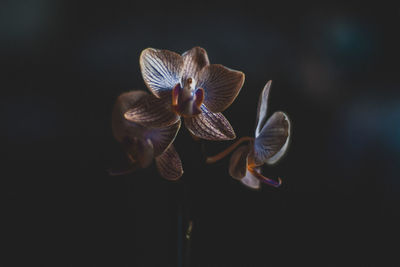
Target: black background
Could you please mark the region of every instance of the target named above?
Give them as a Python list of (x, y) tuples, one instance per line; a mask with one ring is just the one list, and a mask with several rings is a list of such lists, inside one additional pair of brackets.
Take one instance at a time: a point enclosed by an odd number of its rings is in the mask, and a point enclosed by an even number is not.
[[(1, 199), (1, 266), (41, 265), (56, 266), (179, 266), (181, 259), (179, 237), (188, 219), (193, 219), (191, 258), (192, 266), (398, 266), (398, 240), (400, 148), (399, 45), (398, 29), (400, 16), (400, 6), (359, 3), (314, 5), (268, 2), (263, 6), (254, 2), (206, 2), (182, 3), (166, 1), (117, 2), (33, 1), (2, 1), (0, 14), (1, 58), (1, 134), (3, 159), (0, 189)], [(258, 97), (265, 83), (272, 78), (269, 112), (282, 110), (288, 113), (293, 127), (292, 141), (285, 159), (275, 166), (263, 168), (263, 173), (269, 177), (282, 177), (284, 185), (277, 190), (264, 185), (261, 191), (251, 191), (228, 176), (228, 158), (213, 165), (205, 165), (202, 148), (209, 154), (217, 153), (232, 142), (194, 142), (183, 126), (174, 144), (182, 159), (185, 172), (180, 182), (172, 183), (162, 179), (153, 166), (130, 175), (109, 177), (106, 170), (123, 162), (125, 156), (111, 134), (111, 112), (115, 99), (120, 93), (134, 89), (146, 90), (140, 73), (138, 61), (140, 52), (147, 47), (167, 49), (180, 53), (199, 45), (207, 50), (211, 61), (246, 73), (246, 81), (237, 99), (224, 113), (239, 136), (253, 135)]]

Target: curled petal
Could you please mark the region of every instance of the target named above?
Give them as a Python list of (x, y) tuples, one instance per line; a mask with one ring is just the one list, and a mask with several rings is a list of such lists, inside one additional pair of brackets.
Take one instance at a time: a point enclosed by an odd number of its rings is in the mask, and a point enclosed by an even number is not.
[(236, 138), (235, 132), (227, 119), (220, 113), (215, 113), (211, 112), (203, 105), (200, 107), (202, 112), (197, 116), (185, 118), (185, 124), (187, 128), (193, 135), (203, 139), (216, 141), (223, 140), (231, 140)]
[(170, 91), (176, 84), (180, 82), (182, 68), (183, 66), (183, 61), (182, 56), (176, 53), (166, 50), (161, 50), (150, 48), (146, 48), (148, 49), (143, 50), (140, 56), (140, 66), (143, 78), (145, 83), (149, 89), (155, 96), (160, 97)]
[(237, 96), (244, 83), (245, 76), (242, 72), (230, 69), (221, 65), (216, 64), (212, 64), (207, 66), (203, 68), (200, 74), (198, 84), (197, 86), (204, 88), (205, 92), (205, 96), (204, 103), (210, 111), (215, 112), (221, 112), (231, 105)]
[(194, 81), (198, 81), (198, 76), (202, 68), (203, 68), (208, 65), (209, 65), (209, 61), (207, 53), (203, 48), (199, 47), (195, 47), (191, 49), (182, 54), (183, 60), (183, 69), (182, 80), (187, 80), (185, 79), (192, 78), (196, 80)]
[(258, 104), (257, 113), (256, 123), (257, 123), (255, 134), (255, 138), (259, 135), (263, 125), (264, 125), (266, 119), (267, 111), (268, 99), (271, 85), (272, 81), (271, 80), (267, 82), (260, 95)]
[(264, 176), (261, 174), (259, 168), (258, 170), (250, 168), (248, 170), (251, 174), (262, 182), (274, 187), (280, 187), (282, 183), (281, 179), (279, 178), (278, 177), (278, 181), (273, 180)]
[(144, 126), (152, 127), (156, 128), (170, 125), (175, 123), (179, 120), (179, 116), (170, 109), (170, 99), (162, 98), (158, 98), (152, 95), (148, 95), (143, 98), (132, 107), (125, 112), (124, 115), (125, 119), (140, 124)]
[(183, 172), (182, 164), (180, 158), (173, 145), (170, 145), (168, 149), (166, 150), (159, 156), (155, 159), (158, 170), (162, 177), (169, 180), (176, 180), (180, 178), (182, 176)]
[(246, 169), (246, 173), (244, 177), (241, 179), (241, 183), (242, 183), (248, 187), (252, 189), (260, 189), (260, 180), (253, 175), (248, 169)]
[(152, 143), (154, 148), (154, 156), (156, 157), (163, 153), (170, 145), (174, 140), (179, 130), (181, 123), (180, 119), (177, 122), (171, 125), (166, 127), (156, 128), (148, 128), (144, 134), (145, 139), (149, 139)]
[(249, 153), (250, 149), (249, 146), (240, 146), (232, 155), (230, 159), (229, 168), (229, 173), (233, 178), (241, 180), (246, 174), (247, 168), (247, 157)]
[(282, 112), (275, 112), (268, 120), (262, 129), (259, 135), (255, 140), (254, 147), (254, 157), (256, 165), (260, 165), (270, 160), (270, 163), (275, 163), (283, 155), (286, 150), (289, 139), (290, 122), (286, 114)]

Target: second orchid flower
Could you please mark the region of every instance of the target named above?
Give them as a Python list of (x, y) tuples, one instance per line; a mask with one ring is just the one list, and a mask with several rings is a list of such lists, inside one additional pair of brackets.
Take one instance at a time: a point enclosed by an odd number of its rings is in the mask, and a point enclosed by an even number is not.
[(266, 116), (269, 93), (270, 92), (271, 80), (265, 86), (260, 95), (257, 112), (257, 123), (255, 133), (255, 137), (244, 137), (240, 139), (226, 150), (212, 157), (207, 157), (207, 163), (212, 163), (224, 157), (235, 149), (237, 146), (247, 140), (249, 145), (240, 146), (233, 154), (230, 160), (229, 169), (229, 174), (234, 178), (239, 180), (245, 185), (251, 188), (256, 189), (260, 188), (260, 181), (274, 187), (279, 187), (282, 183), (280, 178), (276, 181), (266, 177), (261, 174), (261, 166), (264, 164), (274, 164), (282, 158), (288, 147), (290, 136), (290, 122), (287, 115), (283, 112), (279, 111), (274, 113), (268, 120)]

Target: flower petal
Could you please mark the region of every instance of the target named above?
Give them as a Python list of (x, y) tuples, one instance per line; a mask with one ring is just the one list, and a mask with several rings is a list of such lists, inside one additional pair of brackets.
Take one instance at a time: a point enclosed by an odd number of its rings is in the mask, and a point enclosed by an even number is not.
[(146, 48), (148, 49), (143, 50), (140, 56), (140, 66), (143, 78), (146, 85), (149, 89), (155, 96), (159, 97), (172, 89), (176, 84), (180, 82), (182, 68), (183, 66), (183, 61), (182, 56), (176, 53), (166, 50), (161, 50), (150, 48)]
[(203, 68), (200, 74), (199, 79), (197, 86), (203, 88), (205, 91), (205, 98), (204, 103), (210, 111), (215, 112), (221, 112), (231, 105), (233, 101), (234, 101), (243, 85), (245, 76), (242, 72), (230, 69), (221, 65), (216, 64), (212, 64), (207, 66)]
[(268, 99), (271, 85), (272, 81), (271, 80), (267, 82), (260, 95), (258, 104), (256, 122), (257, 124), (255, 134), (255, 138), (259, 135), (263, 125), (265, 123), (267, 112)]
[(193, 135), (203, 139), (216, 141), (223, 140), (231, 140), (236, 138), (235, 132), (227, 119), (220, 113), (215, 113), (211, 112), (203, 105), (200, 107), (202, 111), (199, 115), (193, 117), (185, 118), (185, 124), (187, 128)]
[[(268, 161), (268, 159), (272, 159), (272, 162), (276, 162), (283, 154), (287, 147), (287, 143), (289, 139), (290, 122), (286, 114), (282, 112), (275, 112), (268, 120), (262, 129), (259, 135), (255, 140), (254, 147), (254, 156), (256, 164), (260, 165)], [(275, 154), (278, 157), (274, 158)]]
[(248, 187), (252, 189), (260, 189), (260, 182), (258, 178), (257, 178), (251, 173), (246, 168), (246, 172), (245, 176), (241, 179), (241, 183), (242, 183)]
[(134, 138), (127, 137), (123, 143), (124, 146), (127, 152), (129, 157), (133, 163), (137, 163), (141, 168), (145, 168), (149, 166), (151, 163), (154, 157), (154, 152), (153, 145), (150, 139), (146, 139)]
[(117, 99), (115, 103), (112, 115), (112, 126), (113, 134), (115, 138), (118, 142), (122, 142), (129, 132), (129, 136), (137, 137), (142, 136), (143, 131), (143, 127), (139, 125), (132, 122), (128, 121), (124, 118), (124, 113), (130, 108), (138, 104), (138, 103), (149, 95), (147, 92), (138, 90), (136, 91), (132, 91), (121, 94)]
[(143, 98), (132, 107), (125, 112), (124, 117), (128, 120), (140, 124), (144, 126), (149, 126), (154, 128), (166, 126), (176, 123), (180, 118), (177, 114), (172, 111), (170, 107), (171, 105), (170, 98), (158, 98), (152, 95), (148, 95)]
[(156, 128), (147, 128), (147, 129), (144, 135), (146, 139), (150, 139), (154, 147), (154, 156), (156, 157), (163, 153), (170, 145), (174, 140), (179, 130), (181, 123), (180, 119), (176, 123), (166, 127)]
[(247, 157), (249, 153), (250, 149), (249, 146), (240, 146), (232, 155), (230, 159), (229, 168), (229, 173), (233, 178), (241, 180), (246, 174), (247, 168)]
[(180, 158), (173, 145), (170, 145), (168, 149), (163, 152), (160, 156), (156, 157), (156, 165), (160, 174), (166, 179), (171, 180), (176, 180), (180, 178), (182, 176), (183, 172), (182, 164)]
[(184, 81), (189, 78), (190, 78), (194, 79), (197, 83), (200, 71), (206, 66), (209, 65), (209, 61), (207, 53), (203, 48), (199, 47), (195, 47), (191, 49), (182, 54), (183, 60), (183, 69), (182, 80)]
[(291, 124), (286, 114), (282, 114), (286, 117), (286, 121), (288, 122), (288, 136), (285, 143), (282, 147), (275, 155), (270, 158), (266, 160), (266, 163), (270, 165), (277, 163), (282, 157), (285, 153), (288, 147), (290, 141), (291, 129)]

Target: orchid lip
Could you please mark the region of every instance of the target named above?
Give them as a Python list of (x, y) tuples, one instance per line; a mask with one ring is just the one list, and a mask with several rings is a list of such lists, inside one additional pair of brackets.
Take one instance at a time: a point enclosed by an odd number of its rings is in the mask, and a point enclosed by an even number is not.
[(277, 188), (281, 186), (282, 185), (282, 181), (278, 176), (278, 181), (276, 181), (267, 177), (264, 176), (255, 170), (252, 166), (248, 166), (247, 168), (249, 172), (255, 176), (258, 180), (264, 183), (274, 187)]
[(180, 83), (176, 84), (172, 90), (172, 100), (171, 104), (172, 106), (172, 110), (177, 114), (184, 117), (192, 117), (200, 114), (201, 110), (200, 108), (204, 100), (204, 89), (200, 88), (194, 89), (194, 81), (192, 78), (188, 78), (185, 83), (183, 89)]

